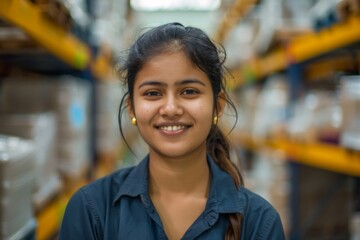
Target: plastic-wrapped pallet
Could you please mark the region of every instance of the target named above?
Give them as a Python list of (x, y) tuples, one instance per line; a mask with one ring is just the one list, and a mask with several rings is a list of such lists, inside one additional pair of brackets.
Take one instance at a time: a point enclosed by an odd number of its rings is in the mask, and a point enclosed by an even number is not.
[(360, 124), (359, 120), (360, 116), (360, 76), (344, 76), (341, 81), (340, 96), (341, 105), (342, 111), (342, 123), (341, 144), (351, 149), (360, 150)]
[(90, 85), (84, 80), (75, 78), (71, 76), (63, 76), (62, 77), (31, 79), (24, 79), (14, 78), (4, 79), (2, 87), (2, 101), (0, 101), (2, 112), (9, 113), (41, 113), (49, 111), (55, 114), (57, 125), (57, 145), (57, 156), (59, 169), (63, 176), (70, 179), (81, 177), (88, 168), (90, 159), (89, 134), (89, 113), (90, 91)]
[(34, 150), (35, 150), (33, 142), (14, 137), (10, 137), (6, 135), (0, 135), (0, 239), (8, 240), (9, 239), (22, 239), (35, 228), (32, 205), (31, 203), (32, 193), (34, 185), (35, 174), (34, 159)]
[(55, 151), (56, 127), (56, 123), (54, 114), (49, 112), (50, 113), (34, 114), (0, 114), (0, 133), (2, 134), (11, 135), (27, 139), (33, 140), (35, 144), (35, 168), (36, 172), (35, 187), (33, 197), (33, 204), (36, 209), (40, 209), (60, 190), (61, 184), (58, 173)]

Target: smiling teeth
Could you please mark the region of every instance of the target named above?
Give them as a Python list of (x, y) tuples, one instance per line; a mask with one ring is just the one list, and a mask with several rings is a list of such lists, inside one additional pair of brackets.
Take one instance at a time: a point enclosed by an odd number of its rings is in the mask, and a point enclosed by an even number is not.
[(180, 126), (181, 125), (177, 126), (164, 126), (160, 127), (162, 130), (171, 132), (176, 131), (178, 131), (185, 128), (185, 126)]

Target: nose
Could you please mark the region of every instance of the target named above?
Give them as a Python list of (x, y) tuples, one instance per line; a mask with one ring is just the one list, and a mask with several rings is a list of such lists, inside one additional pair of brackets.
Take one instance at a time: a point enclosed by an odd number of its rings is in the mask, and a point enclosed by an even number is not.
[(179, 116), (183, 114), (183, 108), (179, 99), (176, 98), (178, 97), (171, 95), (169, 95), (164, 98), (164, 101), (161, 107), (159, 112), (161, 116), (165, 116), (169, 118), (173, 118)]

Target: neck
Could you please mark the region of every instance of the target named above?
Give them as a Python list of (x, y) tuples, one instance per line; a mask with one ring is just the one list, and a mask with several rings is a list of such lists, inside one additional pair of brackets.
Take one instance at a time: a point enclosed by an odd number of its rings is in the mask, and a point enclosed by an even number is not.
[(209, 186), (210, 173), (206, 157), (206, 152), (198, 153), (186, 157), (176, 158), (166, 158), (150, 152), (149, 172), (150, 182), (149, 190), (150, 194), (171, 195), (195, 195), (206, 198)]

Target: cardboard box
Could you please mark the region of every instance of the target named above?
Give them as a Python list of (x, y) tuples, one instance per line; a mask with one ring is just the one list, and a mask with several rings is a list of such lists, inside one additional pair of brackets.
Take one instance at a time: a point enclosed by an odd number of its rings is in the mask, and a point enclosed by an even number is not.
[[(75, 78), (71, 76), (64, 76), (53, 78), (24, 79), (14, 78), (4, 79), (2, 87), (2, 98), (0, 102), (0, 108), (3, 113), (31, 114), (49, 112), (53, 112), (55, 116), (56, 126), (56, 150), (56, 154), (58, 165), (62, 175), (67, 175), (82, 174), (84, 168), (90, 165), (90, 147), (89, 143), (90, 131), (89, 125), (90, 109), (90, 84), (84, 80)], [(74, 146), (69, 146), (70, 142)]]

